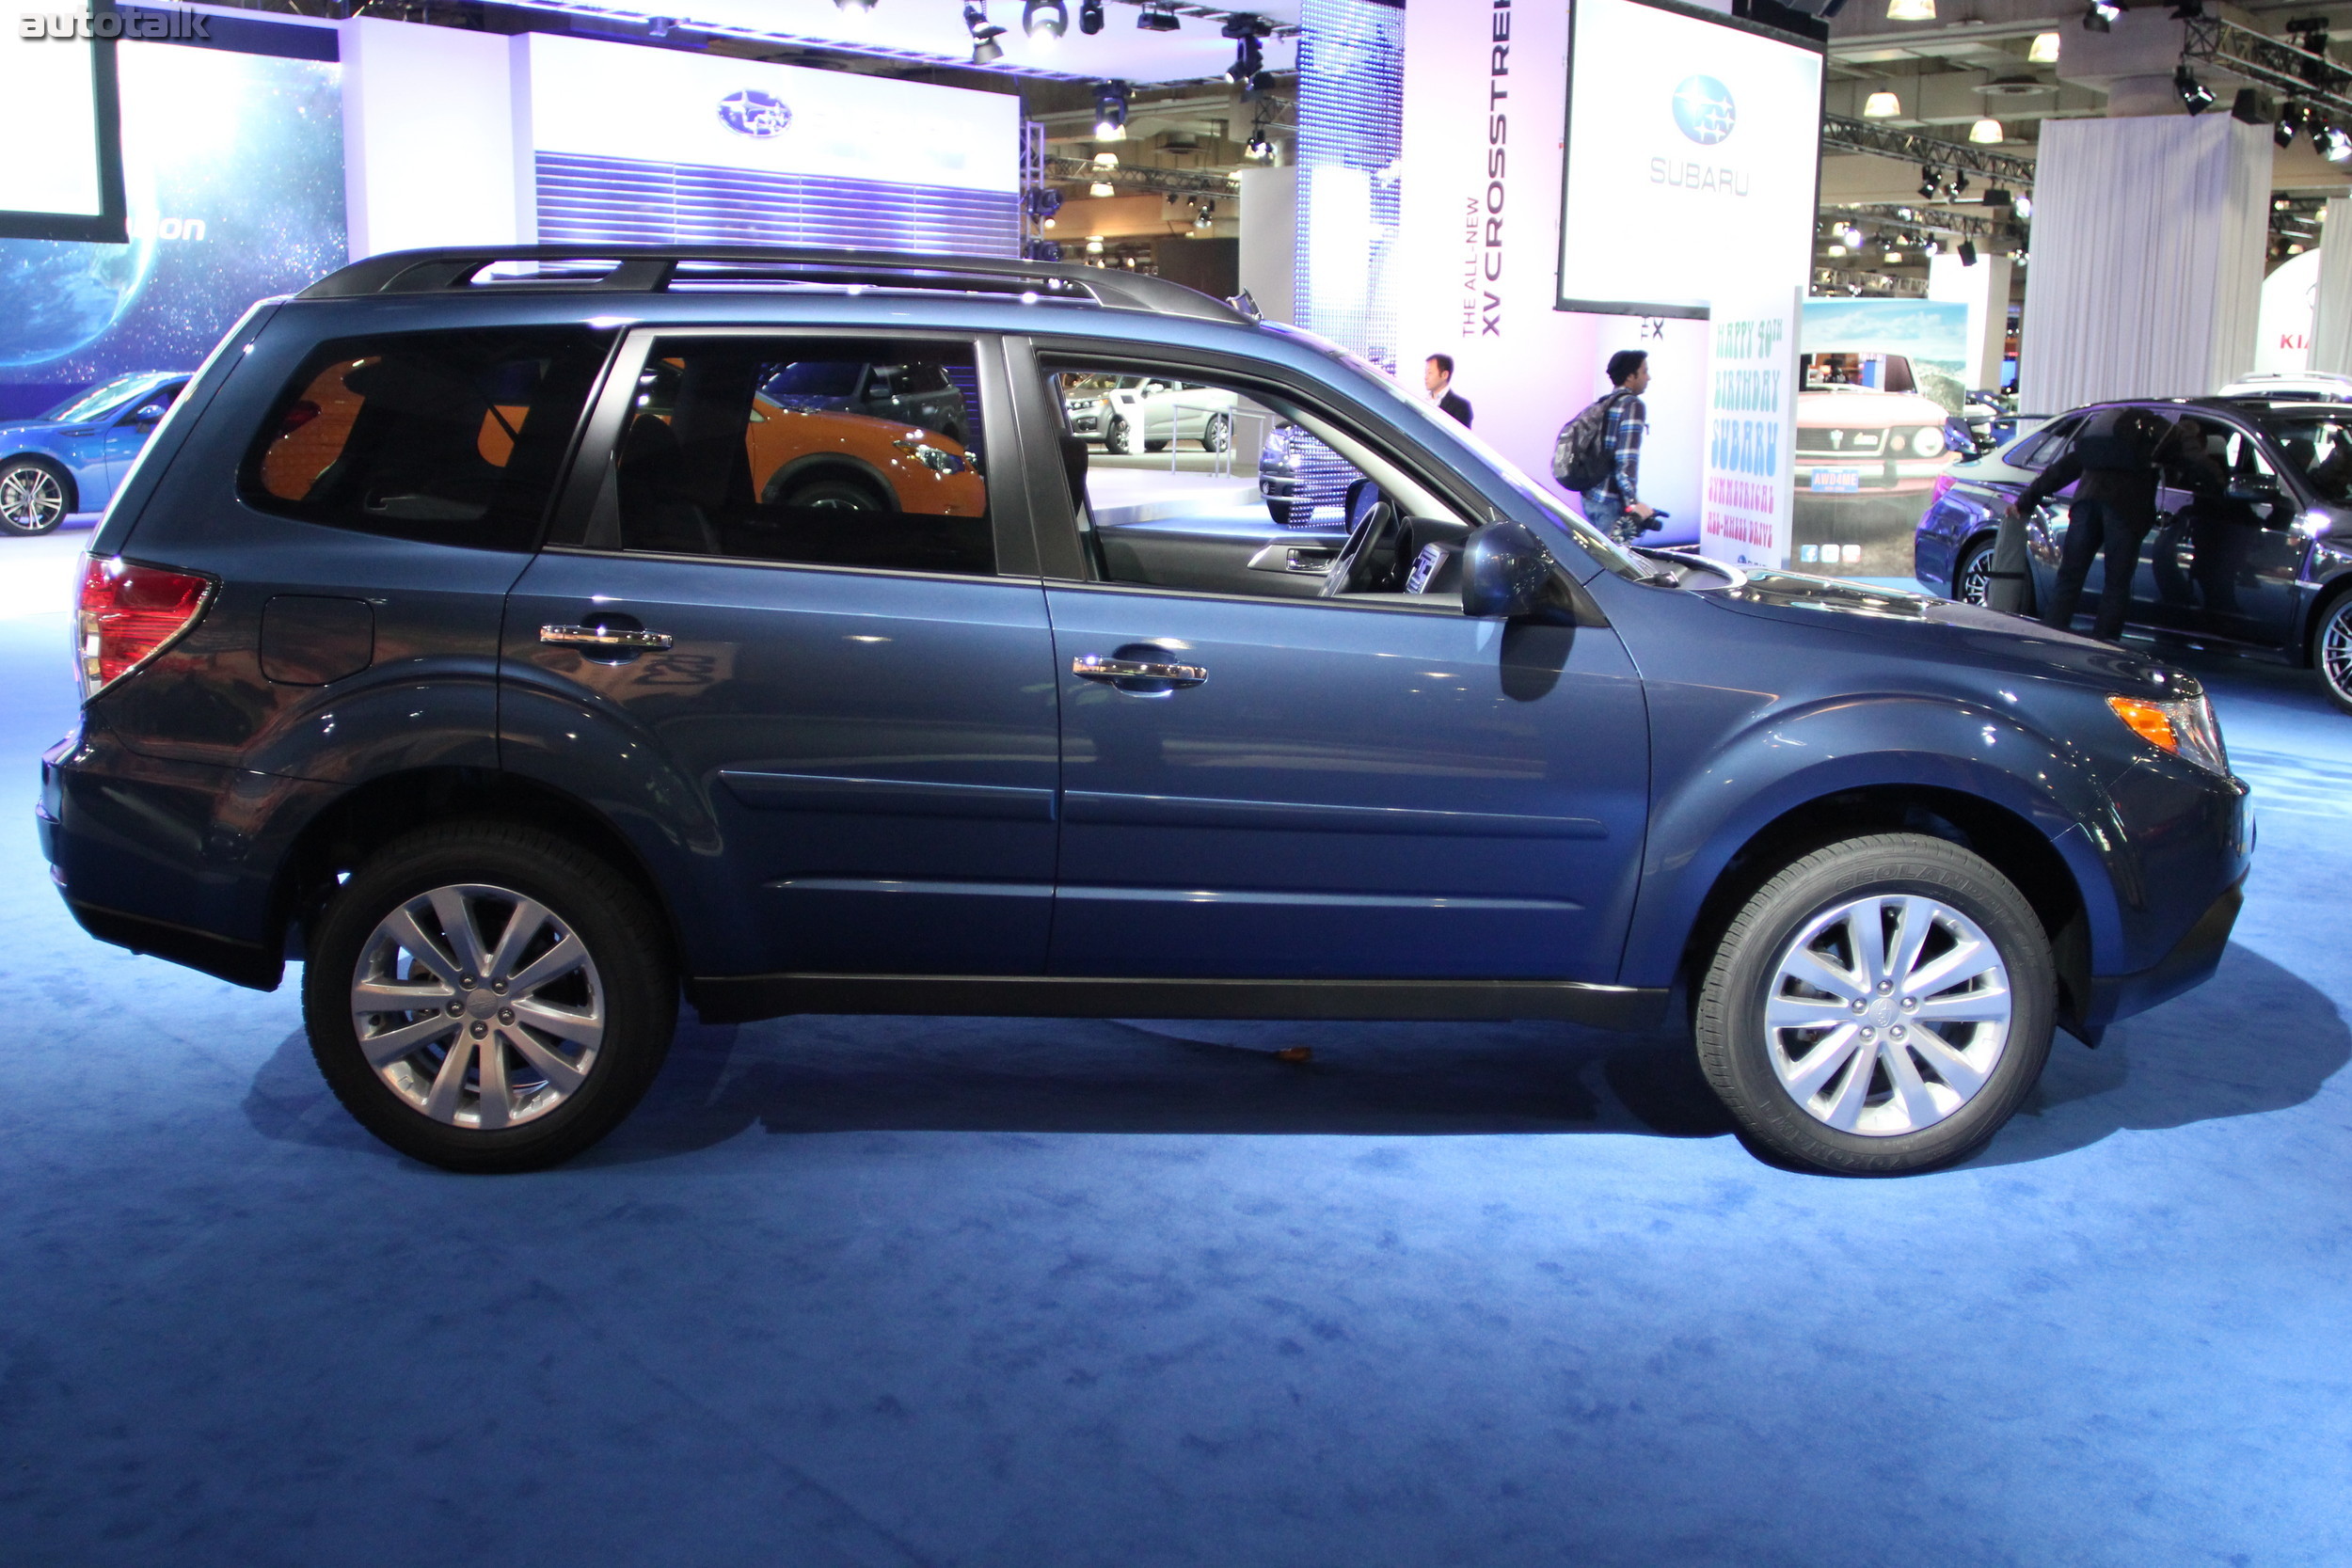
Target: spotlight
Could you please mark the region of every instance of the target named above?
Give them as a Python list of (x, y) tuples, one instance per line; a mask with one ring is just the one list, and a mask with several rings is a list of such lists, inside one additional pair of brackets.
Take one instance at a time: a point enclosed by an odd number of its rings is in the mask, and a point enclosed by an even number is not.
[(1970, 188), (1970, 182), (1965, 171), (1956, 171), (1949, 186), (1949, 194), (1954, 198), (1964, 196)]
[(1104, 24), (1104, 0), (1080, 0), (1078, 21), (1079, 29), (1084, 34), (1090, 36), (1101, 32)]
[(1890, 247), (1884, 254), (1884, 261), (1891, 264), (1900, 263), (1902, 258), (1901, 251)]
[(1974, 266), (1978, 260), (1978, 253), (1972, 240), (1963, 239), (1958, 247), (1957, 254), (1963, 265), (1968, 267)]
[(2276, 118), (2264, 95), (2256, 88), (2249, 87), (2239, 89), (2234, 95), (2231, 111), (2232, 118), (2243, 123), (2253, 125), (2270, 123)]
[(1923, 198), (1933, 198), (1941, 186), (1937, 172), (1933, 166), (1923, 166), (1921, 172), (1921, 182), (1918, 188), (1918, 194)]
[(1839, 230), (1839, 237), (1845, 245), (1851, 248), (1859, 249), (1864, 241), (1864, 235), (1857, 226), (1848, 225)]
[(1215, 205), (1213, 200), (1204, 200), (1196, 205), (1193, 226), (1196, 230), (1209, 230), (1215, 225)]
[(1097, 116), (1094, 134), (1097, 140), (1120, 140), (1125, 137), (1125, 127), (1128, 117), (1130, 89), (1128, 84), (1122, 81), (1098, 83), (1093, 90)]
[(1025, 36), (1034, 40), (1058, 40), (1066, 34), (1070, 19), (1065, 0), (1026, 0), (1024, 10), (1023, 28)]
[(2273, 128), (2274, 142), (2281, 150), (2291, 146), (2305, 114), (2300, 104), (2289, 103), (2281, 107)]
[(1891, 90), (1879, 90), (1867, 94), (1862, 112), (1865, 119), (1888, 119), (1899, 117), (1902, 111), (1899, 96)]
[[(1976, 120), (1970, 129), (1969, 139), (1972, 143), (1982, 145), (1997, 144), (2005, 138), (2005, 133), (2000, 121), (1988, 116)], [(2207, 102), (2211, 102), (2211, 95), (2207, 93)]]
[(1136, 23), (1139, 30), (1158, 32), (1173, 32), (1179, 30), (1181, 23), (1171, 7), (1161, 0), (1147, 0)]
[(1003, 50), (997, 40), (1008, 29), (989, 20), (984, 0), (968, 0), (963, 8), (963, 20), (973, 42), (972, 63), (976, 65), (991, 63), (1002, 57)]
[(2352, 158), (2352, 135), (2340, 127), (2329, 125), (2322, 128), (2314, 134), (2314, 142), (2327, 161), (2339, 164)]
[(1244, 150), (1245, 156), (1252, 161), (1268, 162), (1274, 157), (1275, 150), (1262, 126), (1254, 130)]
[(2028, 219), (2032, 216), (2033, 204), (2030, 197), (2019, 196), (2014, 198), (2012, 205), (2014, 215), (2020, 219)]
[(2039, 33), (2034, 37), (2026, 57), (2029, 63), (2040, 64), (2056, 64), (2059, 58), (2061, 37), (2057, 31)]
[(2202, 113), (2215, 103), (2215, 94), (2199, 81), (2187, 64), (2184, 62), (2176, 68), (2172, 82), (2176, 92), (2187, 112), (2193, 116)]
[(2085, 29), (2096, 32), (2105, 33), (2111, 31), (2113, 21), (2121, 12), (2122, 8), (2106, 0), (2092, 0), (2080, 22)]
[(1935, 0), (1888, 0), (1886, 14), (1888, 20), (1909, 22), (1932, 21), (1937, 18)]

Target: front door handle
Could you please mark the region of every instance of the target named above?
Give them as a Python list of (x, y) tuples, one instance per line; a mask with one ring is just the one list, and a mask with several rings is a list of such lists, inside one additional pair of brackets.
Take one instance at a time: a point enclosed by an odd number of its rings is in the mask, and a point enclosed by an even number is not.
[(668, 651), (673, 647), (675, 640), (671, 635), (654, 631), (599, 626), (548, 625), (541, 627), (538, 636), (542, 643), (606, 652)]
[(1200, 666), (1104, 657), (1091, 654), (1073, 657), (1071, 672), (1080, 678), (1110, 684), (1122, 692), (1137, 696), (1167, 697), (1179, 688), (1199, 687), (1208, 679), (1208, 671)]

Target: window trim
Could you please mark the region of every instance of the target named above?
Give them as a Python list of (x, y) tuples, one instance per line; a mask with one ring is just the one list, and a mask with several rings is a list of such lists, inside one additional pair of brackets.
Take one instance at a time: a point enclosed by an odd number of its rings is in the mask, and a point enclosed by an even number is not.
[[(989, 332), (943, 328), (901, 328), (847, 324), (705, 323), (671, 324), (639, 321), (626, 328), (578, 434), (538, 547), (542, 551), (615, 559), (645, 559), (925, 578), (957, 581), (1034, 580), (1039, 575), (1023, 464), (1004, 462), (1001, 453), (1020, 451), (999, 339)], [(596, 508), (613, 479), (619, 439), (643, 367), (656, 340), (748, 338), (842, 340), (866, 339), (895, 342), (942, 342), (970, 349), (980, 391), (980, 415), (994, 572), (991, 574), (944, 573), (932, 570), (610, 549), (584, 543)]]

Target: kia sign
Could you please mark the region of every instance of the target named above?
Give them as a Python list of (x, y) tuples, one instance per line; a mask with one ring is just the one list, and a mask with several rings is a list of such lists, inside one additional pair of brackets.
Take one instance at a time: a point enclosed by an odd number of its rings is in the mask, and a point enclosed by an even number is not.
[(1560, 309), (1702, 318), (1730, 275), (1746, 286), (1800, 287), (1807, 280), (1817, 188), (1823, 62), (1820, 46), (1749, 23), (1646, 0), (1575, 0), (1570, 20), (1558, 296)]

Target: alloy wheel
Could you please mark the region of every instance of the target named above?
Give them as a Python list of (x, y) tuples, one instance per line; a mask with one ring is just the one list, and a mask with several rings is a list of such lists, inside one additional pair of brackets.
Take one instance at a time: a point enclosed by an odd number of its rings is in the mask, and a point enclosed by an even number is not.
[(358, 1046), (375, 1073), (412, 1108), (443, 1124), (485, 1132), (520, 1125), (548, 1114), (581, 1085), (596, 1062), (606, 1022), (605, 989), (594, 958), (565, 920), (532, 898), (497, 886), (468, 883), (439, 887), (408, 899), (381, 921), (361, 949), (351, 985), (350, 1007)]
[(1843, 902), (1817, 915), (1798, 931), (1778, 958), (1766, 996), (1764, 1021), (1772, 1067), (1792, 1100), (1815, 1120), (1846, 1133), (1889, 1137), (1917, 1132), (1944, 1120), (1965, 1106), (1992, 1077), (2008, 1043), (2015, 1006), (2007, 968), (1995, 945), (1967, 914), (1933, 897), (1882, 894)]
[(17, 464), (0, 473), (0, 521), (12, 531), (24, 533), (45, 533), (64, 516), (66, 503), (62, 485), (48, 468), (35, 464)]
[(2338, 599), (2326, 617), (2318, 633), (2315, 661), (2325, 681), (2340, 705), (2352, 708), (2352, 596)]
[(1993, 547), (1986, 546), (1975, 549), (1963, 560), (1955, 587), (1954, 597), (1962, 602), (1980, 607), (1988, 603), (1991, 578), (1991, 563), (1994, 554)]

